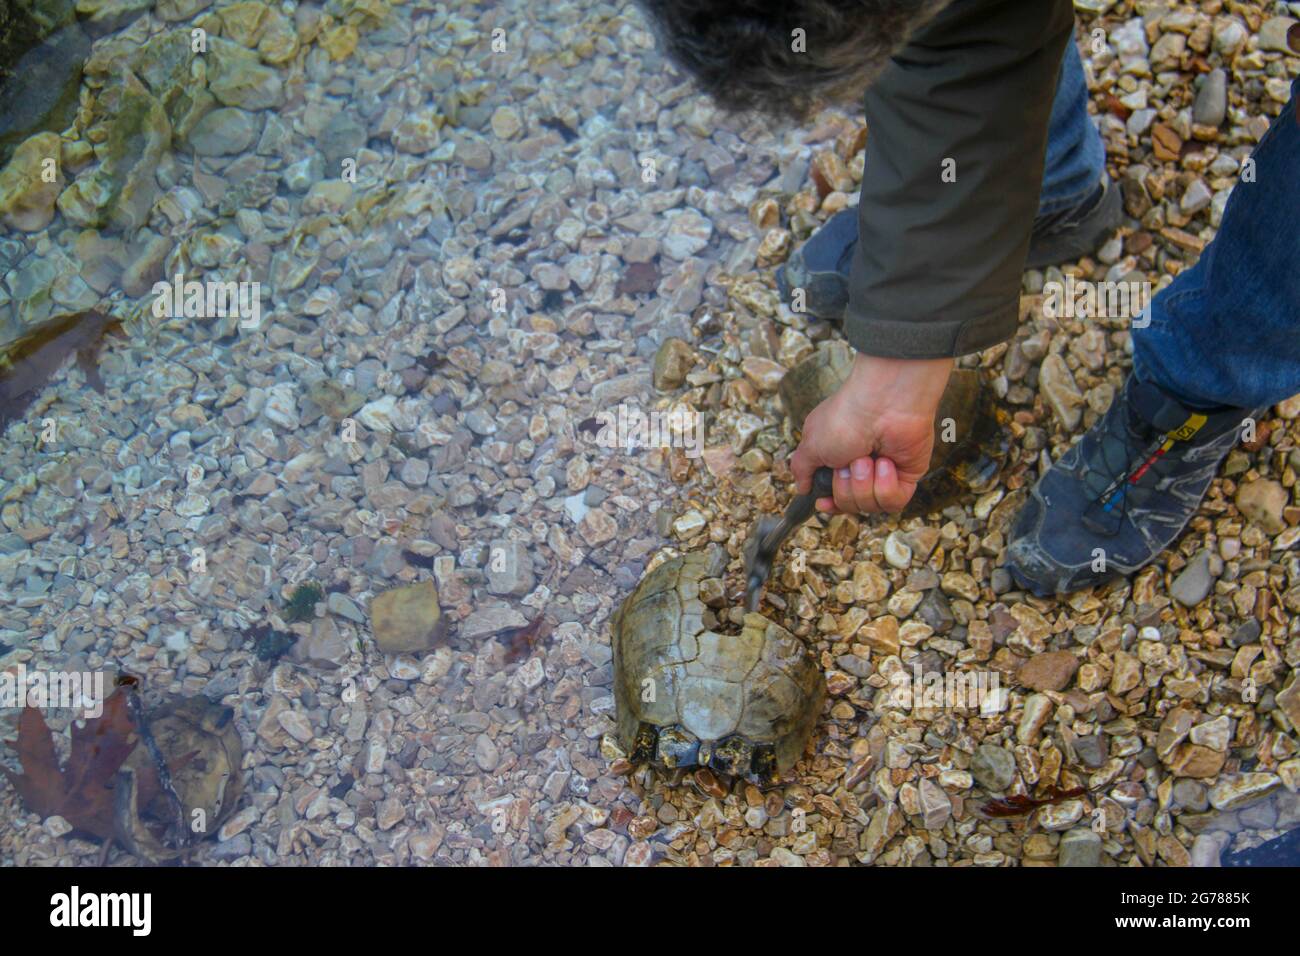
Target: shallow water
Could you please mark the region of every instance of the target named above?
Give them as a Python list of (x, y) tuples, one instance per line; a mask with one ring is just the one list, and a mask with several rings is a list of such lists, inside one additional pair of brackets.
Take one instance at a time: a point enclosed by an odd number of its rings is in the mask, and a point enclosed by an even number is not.
[[(80, 26), (95, 42), (84, 65), (40, 54), (51, 74), (85, 72), (73, 131), (26, 135), (0, 184), (11, 201), (0, 231), (0, 339), (12, 346), (63, 315), (90, 309), (122, 319), (126, 338), (106, 340), (98, 356), (102, 395), (72, 363), (53, 370), (7, 427), (0, 466), (0, 666), (136, 674), (153, 697), (203, 694), (232, 706), (244, 746), (245, 794), (240, 812), (194, 854), (200, 864), (253, 858), (274, 865), (739, 863), (877, 861), (865, 831), (906, 787), (956, 795), (949, 819), (883, 861), (999, 864), (1058, 857), (1060, 831), (1085, 831), (1100, 812), (1110, 860), (1180, 861), (1201, 829), (1235, 849), (1296, 826), (1296, 796), (1263, 780), (1272, 797), (1218, 818), (1202, 785), (1184, 782), (1178, 797), (1137, 781), (1160, 724), (1154, 714), (1107, 732), (1122, 760), (1088, 801), (1059, 812), (1036, 844), (1017, 825), (976, 819), (985, 792), (964, 779), (977, 739), (927, 720), (884, 716), (864, 673), (829, 711), (795, 777), (777, 792), (620, 772), (612, 719), (610, 617), (662, 546), (738, 550), (751, 518), (784, 502), (786, 477), (770, 465), (790, 450), (774, 394), (746, 404), (703, 367), (712, 354), (738, 368), (742, 352), (771, 363), (830, 330), (776, 307), (750, 206), (806, 188), (811, 154), (857, 138), (852, 115), (829, 113), (807, 130), (720, 117), (660, 56), (631, 5), (335, 0), (327, 3), (94, 0)], [(860, 624), (887, 611), (855, 564), (879, 566), (886, 533), (834, 525), (795, 536), (811, 570), (778, 572), (770, 606), (842, 678), (851, 642), (818, 621), (822, 601)], [(583, 423), (623, 405), (646, 411), (667, 403), (650, 385), (654, 357), (669, 336), (697, 346), (708, 448), (757, 450), (720, 503), (711, 467), (674, 449), (603, 445)], [(0, 792), (0, 858), (24, 864), (93, 863), (99, 848), (23, 811), (11, 788)], [(437, 583), (438, 629), (426, 600), (393, 626), (412, 646), (386, 655), (376, 643), (375, 597), (429, 579)], [(286, 608), (304, 582), (319, 584), (322, 599), (297, 622)], [(944, 550), (989, 527), (974, 522), (942, 537)], [(31, 130), (31, 111), (6, 109), (6, 122)], [(5, 737), (17, 709), (0, 708)], [(1126, 595), (1104, 598), (1118, 615)]]

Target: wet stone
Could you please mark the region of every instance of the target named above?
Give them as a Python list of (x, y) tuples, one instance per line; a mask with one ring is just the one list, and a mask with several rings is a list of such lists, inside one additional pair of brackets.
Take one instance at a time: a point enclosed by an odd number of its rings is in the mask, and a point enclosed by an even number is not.
[(1005, 748), (991, 744), (981, 744), (976, 750), (971, 762), (970, 769), (978, 785), (991, 792), (1005, 792), (1015, 778), (1017, 769), (1014, 756)]
[(1199, 551), (1183, 570), (1178, 574), (1170, 588), (1170, 593), (1173, 598), (1185, 606), (1190, 607), (1200, 603), (1209, 593), (1213, 583), (1210, 567), (1210, 553), (1206, 550)]
[(1063, 867), (1095, 867), (1100, 865), (1102, 853), (1102, 838), (1087, 827), (1077, 827), (1062, 834), (1059, 845), (1057, 863)]

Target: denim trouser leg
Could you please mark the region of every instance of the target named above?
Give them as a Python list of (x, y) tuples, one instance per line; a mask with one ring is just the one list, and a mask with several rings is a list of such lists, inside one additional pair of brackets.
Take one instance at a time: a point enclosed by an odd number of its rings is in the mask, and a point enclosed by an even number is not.
[(1297, 111), (1298, 80), (1292, 85), (1292, 98), (1253, 151), (1254, 182), (1238, 180), (1232, 190), (1217, 234), (1193, 267), (1177, 275), (1172, 284), (1153, 297), (1150, 307), (1133, 324), (1135, 374), (1196, 406), (1225, 405), (1252, 409), (1271, 404), (1300, 392), (1300, 181), (1300, 115)]
[(1050, 119), (1044, 171), (1038, 213), (1040, 217), (1078, 205), (1095, 190), (1104, 170), (1105, 153), (1102, 138), (1086, 110), (1089, 96), (1077, 44), (1072, 40), (1066, 46)]

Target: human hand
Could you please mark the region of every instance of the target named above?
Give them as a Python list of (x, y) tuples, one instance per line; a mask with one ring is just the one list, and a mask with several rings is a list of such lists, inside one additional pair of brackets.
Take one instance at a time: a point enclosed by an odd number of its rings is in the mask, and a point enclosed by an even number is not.
[(899, 512), (905, 507), (927, 470), (934, 441), (933, 420), (954, 364), (954, 359), (913, 360), (881, 358), (858, 353), (847, 381), (829, 398), (812, 411), (804, 423), (801, 443), (792, 456), (791, 465), (799, 494), (810, 490), (814, 471), (823, 464), (835, 470), (834, 497), (818, 500), (819, 511), (852, 513)]

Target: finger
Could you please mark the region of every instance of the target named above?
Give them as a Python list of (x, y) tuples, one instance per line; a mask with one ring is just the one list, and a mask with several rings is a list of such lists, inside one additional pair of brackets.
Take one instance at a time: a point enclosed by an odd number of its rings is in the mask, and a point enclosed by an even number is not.
[(840, 500), (840, 489), (847, 482), (848, 468), (835, 468), (832, 484), (833, 497), (818, 498), (817, 509), (826, 513), (835, 514), (845, 511)]
[(859, 513), (865, 514), (876, 513), (881, 510), (876, 498), (875, 477), (876, 459), (869, 457), (862, 457), (852, 462), (850, 469), (852, 477), (852, 492), (857, 503)]
[(880, 458), (876, 461), (874, 477), (874, 490), (875, 500), (881, 510), (888, 513), (900, 513), (907, 504), (915, 490), (915, 484), (905, 482), (899, 477), (896, 465), (890, 459)]
[(795, 450), (790, 461), (791, 470), (795, 480), (796, 490), (798, 494), (806, 494), (811, 488), (813, 473), (822, 463), (807, 447), (803, 442)]
[(872, 459), (867, 457), (857, 459), (851, 463), (849, 467), (838, 469), (834, 485), (836, 504), (841, 511), (853, 514), (860, 514), (870, 510), (872, 499), (870, 491), (870, 478), (864, 483), (861, 476), (865, 473), (869, 477), (872, 473)]

